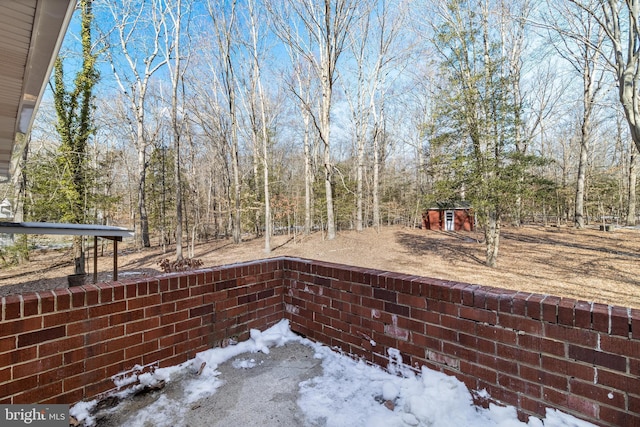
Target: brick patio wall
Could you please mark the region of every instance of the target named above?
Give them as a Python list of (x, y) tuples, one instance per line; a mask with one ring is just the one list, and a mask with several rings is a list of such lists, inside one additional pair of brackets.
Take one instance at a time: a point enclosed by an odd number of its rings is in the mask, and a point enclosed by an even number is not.
[(388, 348), (400, 349), (403, 362), (415, 368), (423, 366), (455, 376), (466, 384), (470, 390), (486, 390), (496, 401), (515, 406), (522, 421), (532, 415), (544, 417), (546, 407), (552, 407), (602, 426), (640, 426), (640, 311), (544, 295), (525, 293), (306, 260), (286, 259), (285, 264), (285, 309), (293, 329), (313, 339), (366, 359), (384, 367), (390, 363)]
[(2, 298), (0, 328), (0, 403), (73, 403), (105, 394), (114, 388), (113, 376), (132, 370), (174, 365), (192, 358), (198, 352), (218, 345), (227, 338), (247, 339), (250, 328), (265, 329), (286, 316), (295, 332), (385, 367), (389, 364), (389, 349), (399, 349), (403, 362), (416, 369), (423, 365), (457, 377), (472, 390), (486, 390), (494, 401), (516, 406), (522, 420), (531, 415), (543, 417), (545, 407), (552, 407), (602, 426), (640, 426), (640, 311), (549, 296), (531, 294), (293, 258), (280, 258), (132, 281), (85, 286)]
[(12, 296), (2, 298), (0, 330), (0, 404), (38, 403), (73, 403), (98, 396), (114, 388), (113, 376), (123, 372), (175, 365), (194, 357), (196, 353), (218, 345), (226, 338), (248, 339), (250, 328), (265, 329), (282, 319), (282, 290), (283, 260), (271, 260), (134, 281), (84, 286)]

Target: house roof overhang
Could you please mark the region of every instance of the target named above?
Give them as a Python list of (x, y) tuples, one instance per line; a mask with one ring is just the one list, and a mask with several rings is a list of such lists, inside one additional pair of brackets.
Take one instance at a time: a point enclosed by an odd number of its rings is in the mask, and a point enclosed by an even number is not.
[(28, 134), (30, 130), (55, 60), (76, 5), (76, 0), (14, 0), (0, 2), (0, 41), (0, 99), (0, 178), (5, 180), (10, 177), (12, 169), (12, 157), (17, 136)]

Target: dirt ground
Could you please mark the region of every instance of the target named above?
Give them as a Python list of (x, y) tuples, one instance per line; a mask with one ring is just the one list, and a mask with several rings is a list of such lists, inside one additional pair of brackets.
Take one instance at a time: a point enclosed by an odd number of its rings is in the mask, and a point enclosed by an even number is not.
[[(324, 240), (322, 234), (275, 236), (272, 241), (273, 250), (268, 254), (264, 252), (264, 239), (249, 239), (238, 245), (226, 240), (195, 245), (193, 258), (202, 260), (206, 267), (276, 256), (293, 256), (497, 287), (568, 297), (636, 308), (640, 308), (640, 228), (616, 228), (611, 232), (603, 232), (596, 228), (578, 231), (572, 228), (531, 226), (519, 228), (502, 228), (498, 268), (489, 268), (484, 265), (484, 246), (481, 233), (440, 232), (394, 226), (373, 230), (340, 232), (335, 240)], [(67, 275), (73, 273), (70, 249), (33, 251), (27, 264), (0, 269), (0, 296), (67, 286)], [(162, 274), (158, 262), (165, 258), (174, 259), (174, 251), (164, 253), (157, 247), (141, 250), (134, 249), (125, 241), (119, 245), (119, 279), (125, 279), (143, 275)], [(99, 260), (99, 282), (112, 280), (113, 249), (110, 243)], [(91, 277), (93, 265), (91, 261), (89, 267)]]

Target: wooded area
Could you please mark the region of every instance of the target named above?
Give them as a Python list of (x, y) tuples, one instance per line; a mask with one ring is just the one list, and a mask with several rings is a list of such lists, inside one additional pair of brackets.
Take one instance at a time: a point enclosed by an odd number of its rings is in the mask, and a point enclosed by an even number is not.
[[(189, 255), (193, 242), (227, 237), (240, 244), (244, 236), (262, 236), (269, 253), (272, 234), (324, 230), (331, 240), (338, 230), (377, 227), (383, 224), (421, 225), (423, 212), (437, 203), (467, 201), (473, 208), (479, 230), (484, 230), (487, 266), (497, 264), (501, 224), (568, 224), (580, 228), (605, 222), (636, 225), (636, 151), (640, 143), (640, 114), (638, 106), (640, 5), (636, 1), (448, 0), (321, 0), (84, 0), (78, 8), (89, 6), (87, 16), (80, 14), (71, 26), (55, 73), (54, 92), (72, 81), (65, 76), (78, 72), (77, 82), (91, 80), (90, 112), (65, 128), (56, 116), (55, 95), (45, 98), (25, 150), (14, 155), (18, 169), (5, 189), (19, 220), (59, 222), (65, 220), (133, 227), (139, 246), (159, 245), (176, 252), (177, 260)], [(81, 186), (69, 187), (69, 162), (70, 154), (82, 156)], [(66, 144), (64, 134), (70, 129), (88, 137), (82, 152)], [(69, 202), (80, 203), (82, 215), (70, 216)], [(90, 18), (89, 51), (83, 24)], [(95, 70), (86, 70), (86, 59), (95, 58)]]

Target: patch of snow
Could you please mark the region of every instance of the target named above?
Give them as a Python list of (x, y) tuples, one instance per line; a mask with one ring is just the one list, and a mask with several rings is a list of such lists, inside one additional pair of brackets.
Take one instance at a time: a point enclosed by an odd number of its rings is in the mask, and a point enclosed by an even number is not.
[(245, 359), (237, 359), (232, 362), (232, 366), (236, 369), (249, 369), (255, 367), (257, 364), (254, 358), (249, 360)]
[(394, 348), (390, 348), (387, 350), (389, 361), (387, 371), (392, 375), (396, 375), (406, 377), (413, 375), (413, 370), (412, 372), (411, 367), (403, 363), (402, 355), (398, 349)]
[(69, 414), (81, 422), (88, 426), (91, 426), (95, 424), (95, 418), (91, 414), (91, 412), (97, 404), (97, 400), (93, 400), (86, 402), (79, 402), (70, 408)]
[(490, 394), (488, 393), (486, 389), (482, 389), (475, 392), (476, 396), (486, 399), (490, 398)]
[(398, 396), (399, 392), (398, 388), (391, 382), (385, 382), (382, 387), (382, 395), (383, 399), (389, 401), (393, 401)]
[(402, 421), (406, 424), (410, 426), (419, 426), (420, 422), (419, 421), (414, 415), (409, 413), (406, 413), (402, 415)]
[(594, 425), (590, 423), (580, 420), (568, 414), (562, 412), (555, 409), (547, 408), (546, 411), (546, 417), (544, 421), (544, 427), (593, 427)]
[[(315, 350), (323, 356), (323, 375), (301, 383), (298, 403), (310, 424), (337, 427), (348, 425), (369, 427), (386, 426), (390, 427), (413, 426), (425, 426), (514, 427), (519, 426), (542, 427), (543, 423), (533, 416), (527, 424), (519, 421), (515, 407), (502, 407), (492, 404), (486, 409), (475, 406), (471, 394), (464, 384), (455, 378), (423, 367), (419, 375), (404, 370), (405, 377), (390, 374), (377, 367), (339, 355), (326, 347), (319, 346)], [(544, 427), (595, 427), (591, 424), (555, 410), (547, 410)], [(380, 403), (379, 396), (391, 397), (396, 391), (394, 410), (390, 410)], [(393, 350), (390, 355), (396, 362), (398, 356)], [(489, 397), (485, 389), (477, 394)]]
[(138, 381), (138, 377), (135, 375), (127, 375), (129, 376), (121, 375), (123, 376), (116, 377), (112, 377), (115, 386), (119, 389), (127, 386), (128, 385), (136, 383)]

